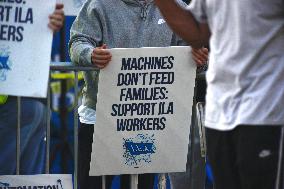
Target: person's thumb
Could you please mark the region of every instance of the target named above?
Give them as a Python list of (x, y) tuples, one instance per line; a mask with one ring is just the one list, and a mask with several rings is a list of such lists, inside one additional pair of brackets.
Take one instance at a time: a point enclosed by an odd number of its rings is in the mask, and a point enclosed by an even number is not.
[(60, 3), (56, 3), (56, 9), (60, 9), (64, 8), (64, 4)]
[(105, 44), (104, 44), (100, 47), (103, 49), (107, 49), (107, 45)]

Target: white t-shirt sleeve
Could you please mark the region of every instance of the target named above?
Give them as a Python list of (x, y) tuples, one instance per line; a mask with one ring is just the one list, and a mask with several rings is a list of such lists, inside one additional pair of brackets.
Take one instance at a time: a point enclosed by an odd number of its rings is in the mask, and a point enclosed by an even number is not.
[(191, 12), (197, 21), (201, 23), (207, 23), (206, 5), (206, 1), (204, 0), (192, 0), (190, 4), (187, 7), (188, 10), (191, 11)]

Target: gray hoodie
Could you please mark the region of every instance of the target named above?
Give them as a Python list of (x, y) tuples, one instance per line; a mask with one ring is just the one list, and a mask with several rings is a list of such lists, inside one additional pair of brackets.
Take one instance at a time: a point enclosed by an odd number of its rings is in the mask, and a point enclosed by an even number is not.
[[(108, 48), (128, 48), (151, 47), (156, 47), (175, 46), (186, 45), (181, 39), (174, 34), (165, 22), (159, 10), (154, 4), (153, 0), (149, 0), (144, 3), (144, 2), (137, 0), (87, 0), (73, 24), (71, 30), (71, 38), (69, 44), (69, 49), (72, 62), (81, 65), (91, 65), (91, 53), (94, 48), (103, 44), (107, 44)], [(88, 107), (94, 109), (96, 104), (97, 96), (98, 77), (99, 71), (94, 72), (85, 72), (84, 75), (85, 85), (83, 91), (83, 105)], [(186, 4), (181, 3), (182, 6), (186, 6)]]

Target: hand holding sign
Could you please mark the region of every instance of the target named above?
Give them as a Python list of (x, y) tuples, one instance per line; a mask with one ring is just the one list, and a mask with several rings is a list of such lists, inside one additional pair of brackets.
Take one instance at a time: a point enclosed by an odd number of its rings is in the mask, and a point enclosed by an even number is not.
[(49, 28), (53, 30), (53, 32), (59, 31), (62, 26), (63, 26), (64, 18), (64, 10), (63, 12), (64, 5), (59, 3), (57, 3), (56, 6), (56, 8), (54, 12), (52, 13), (54, 14), (49, 15), (49, 25), (48, 23)]
[(111, 60), (112, 55), (111, 54), (107, 49), (107, 45), (105, 44), (104, 44), (100, 47), (98, 47), (94, 49), (91, 56), (92, 59), (92, 63), (96, 66), (101, 69), (107, 66), (108, 64)]
[(195, 62), (197, 65), (198, 66), (203, 66), (208, 60), (208, 49), (203, 47), (203, 48), (198, 49), (192, 48), (192, 55), (193, 55), (192, 57)]

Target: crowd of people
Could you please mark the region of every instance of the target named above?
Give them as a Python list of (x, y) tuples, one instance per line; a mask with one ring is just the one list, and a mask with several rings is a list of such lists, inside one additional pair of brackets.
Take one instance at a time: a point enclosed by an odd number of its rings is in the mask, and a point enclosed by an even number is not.
[[(93, 66), (99, 69), (103, 69), (110, 63), (112, 55), (108, 49), (115, 48), (128, 48), (182, 46), (188, 45), (192, 47), (192, 55), (198, 67), (204, 66), (209, 56), (209, 64), (206, 76), (207, 85), (205, 123), (206, 129), (207, 159), (213, 170), (214, 189), (283, 189), (284, 185), (283, 141), (284, 129), (284, 0), (216, 1), (194, 0), (188, 5), (181, 1), (177, 0), (87, 0), (82, 7), (73, 24), (70, 33), (69, 51), (72, 62), (85, 66)], [(90, 177), (89, 173), (94, 127), (96, 123), (96, 106), (98, 89), (99, 71), (85, 71), (84, 76), (83, 102), (78, 111), (80, 119), (79, 136), (79, 185), (81, 189), (101, 188), (102, 184), (101, 177)], [(24, 98), (22, 104), (22, 116), (22, 122), (21, 135), (24, 139), (21, 144), (21, 174), (38, 174), (44, 172), (45, 146), (45, 105), (36, 99)], [(0, 175), (15, 174), (16, 164), (16, 97), (2, 97), (0, 108)], [(63, 4), (57, 4), (54, 13), (49, 16), (49, 28), (55, 32), (63, 26), (64, 18)], [(172, 188), (179, 189), (188, 188), (188, 177), (183, 173), (169, 174), (172, 182)], [(140, 174), (138, 189), (154, 188), (154, 174)], [(125, 189), (130, 188), (129, 175), (122, 175), (121, 188)], [(111, 188), (113, 176), (107, 176), (106, 189)], [(182, 184), (178, 177), (186, 178)], [(159, 24), (160, 19), (167, 21)]]

